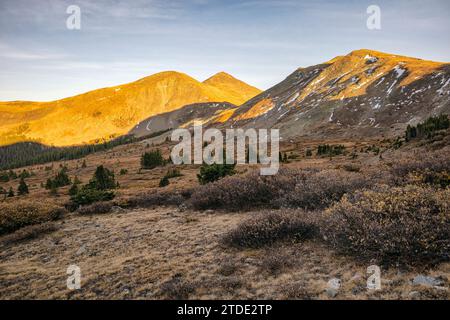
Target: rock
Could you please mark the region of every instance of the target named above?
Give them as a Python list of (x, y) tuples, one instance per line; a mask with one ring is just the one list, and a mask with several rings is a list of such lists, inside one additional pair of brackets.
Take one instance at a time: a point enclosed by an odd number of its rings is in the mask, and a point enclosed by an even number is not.
[(207, 214), (213, 214), (216, 212), (214, 210), (208, 209), (210, 210), (205, 210), (204, 213)]
[(432, 277), (430, 276), (418, 275), (413, 279), (412, 284), (416, 286), (418, 285), (422, 285), (430, 287), (438, 286), (442, 286), (443, 285), (443, 281), (437, 278)]
[(341, 287), (341, 280), (337, 278), (334, 278), (328, 281), (328, 288), (334, 289), (337, 290)]
[(338, 290), (331, 288), (327, 288), (326, 290), (326, 294), (329, 296), (327, 297), (334, 298), (338, 295)]
[(187, 206), (184, 204), (182, 204), (178, 206), (178, 210), (179, 212), (183, 212), (187, 210)]
[(339, 292), (339, 288), (341, 287), (341, 280), (337, 278), (333, 278), (329, 280), (327, 284), (328, 286), (326, 290), (325, 290), (328, 297), (333, 298), (337, 296)]
[(76, 253), (77, 255), (81, 255), (85, 253), (86, 253), (87, 250), (85, 245), (82, 245), (78, 250)]

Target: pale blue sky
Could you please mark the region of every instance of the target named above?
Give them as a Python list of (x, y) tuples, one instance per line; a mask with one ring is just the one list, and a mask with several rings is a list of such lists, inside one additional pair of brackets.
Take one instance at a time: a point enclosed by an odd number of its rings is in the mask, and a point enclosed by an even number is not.
[[(188, 74), (201, 81), (219, 71), (225, 71), (261, 89), (266, 89), (282, 80), (297, 68), (318, 64), (356, 49), (365, 48), (439, 61), (450, 62), (450, 0), (343, 0), (339, 1), (263, 0), (236, 1), (232, 0), (51, 0), (0, 0), (0, 100), (30, 100), (45, 101), (69, 96), (102, 87), (123, 84), (164, 70), (177, 70)], [(373, 31), (366, 29), (367, 7), (373, 3), (381, 7), (382, 30)], [(67, 30), (66, 25), (66, 8), (73, 3), (81, 8), (81, 30)]]

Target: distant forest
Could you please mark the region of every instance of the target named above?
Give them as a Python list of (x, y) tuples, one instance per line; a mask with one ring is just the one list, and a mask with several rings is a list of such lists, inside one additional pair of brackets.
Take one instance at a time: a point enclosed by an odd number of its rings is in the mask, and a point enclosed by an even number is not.
[(5, 170), (18, 168), (31, 165), (42, 164), (55, 161), (79, 159), (93, 153), (110, 149), (120, 145), (124, 145), (158, 136), (172, 129), (156, 132), (143, 137), (137, 138), (132, 135), (125, 135), (110, 141), (98, 144), (63, 147), (53, 147), (34, 142), (22, 142), (7, 146), (0, 147), (0, 170)]

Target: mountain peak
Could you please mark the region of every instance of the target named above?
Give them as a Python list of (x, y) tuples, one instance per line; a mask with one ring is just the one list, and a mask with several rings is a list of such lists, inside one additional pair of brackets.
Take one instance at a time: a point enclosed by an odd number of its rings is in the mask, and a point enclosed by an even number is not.
[[(234, 77), (227, 73), (222, 71), (222, 72), (217, 73), (202, 83), (208, 86), (212, 86), (218, 88), (238, 97), (243, 95), (246, 96), (249, 100), (257, 95), (261, 93), (261, 90), (246, 83)], [(232, 100), (228, 102), (233, 102)]]
[(215, 74), (203, 82), (206, 83), (214, 81), (226, 81), (233, 80), (240, 81), (228, 73), (222, 71)]

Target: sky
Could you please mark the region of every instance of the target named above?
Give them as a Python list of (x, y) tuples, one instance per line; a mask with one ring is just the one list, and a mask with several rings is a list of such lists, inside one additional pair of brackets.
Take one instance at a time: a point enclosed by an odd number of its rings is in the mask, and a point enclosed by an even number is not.
[[(242, 80), (261, 89), (267, 89), (279, 82), (298, 68), (318, 64), (362, 48), (450, 63), (450, 0), (342, 0), (338, 1), (268, 0), (28, 0), (0, 0), (0, 101), (19, 100), (48, 101), (62, 98), (99, 88), (131, 82), (158, 72), (172, 70), (186, 73), (201, 81), (220, 71), (225, 71)], [(369, 16), (366, 9), (371, 5), (378, 5), (381, 11), (381, 30), (368, 30), (366, 22)], [(67, 29), (66, 22), (70, 15), (66, 11), (69, 5), (77, 5), (81, 11), (81, 28), (77, 30)]]

